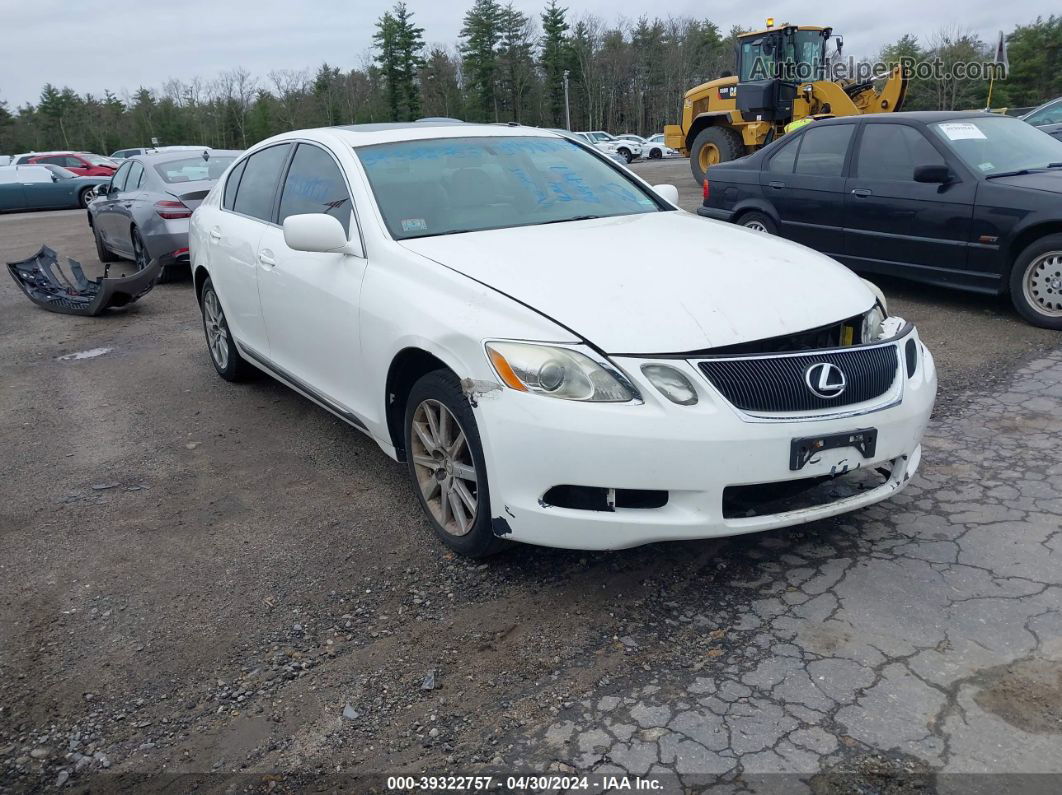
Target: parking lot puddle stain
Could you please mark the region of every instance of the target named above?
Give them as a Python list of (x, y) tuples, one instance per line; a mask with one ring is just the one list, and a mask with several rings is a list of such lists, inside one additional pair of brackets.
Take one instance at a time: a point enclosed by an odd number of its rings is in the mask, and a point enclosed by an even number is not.
[(101, 347), (57, 357), (57, 361), (70, 361), (95, 358), (106, 354), (112, 351), (113, 348)]
[(1001, 718), (1009, 724), (1023, 731), (1035, 734), (1062, 733), (1062, 662), (1055, 660), (1025, 660), (987, 670), (979, 678), (984, 687), (973, 697), (979, 706)]

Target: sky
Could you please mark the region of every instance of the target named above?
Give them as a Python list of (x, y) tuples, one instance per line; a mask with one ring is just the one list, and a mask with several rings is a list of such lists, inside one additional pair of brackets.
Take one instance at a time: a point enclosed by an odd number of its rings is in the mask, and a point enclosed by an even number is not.
[[(363, 66), (369, 56), (375, 21), (395, 0), (180, 0), (174, 3), (139, 2), (118, 4), (110, 0), (0, 0), (0, 97), (11, 108), (37, 100), (45, 82), (100, 96), (108, 88), (122, 98), (142, 85), (158, 89), (166, 79), (213, 78), (220, 72), (240, 65), (264, 80), (271, 69), (313, 69), (325, 61), (345, 69)], [(845, 39), (845, 53), (857, 57), (876, 54), (880, 46), (910, 32), (926, 40), (941, 27), (958, 25), (991, 42), (1003, 31), (1058, 11), (1058, 0), (893, 0), (887, 3), (848, 2), (829, 8), (819, 0), (777, 0), (768, 4), (752, 4), (745, 0), (675, 0), (656, 4), (641, 0), (561, 0), (572, 20), (589, 13), (610, 20), (670, 15), (709, 18), (725, 33), (733, 25), (760, 26), (770, 14), (778, 23), (829, 25)], [(406, 0), (428, 44), (453, 45), (457, 41), (462, 19), (472, 0)], [(514, 6), (536, 18), (547, 0), (512, 0)]]

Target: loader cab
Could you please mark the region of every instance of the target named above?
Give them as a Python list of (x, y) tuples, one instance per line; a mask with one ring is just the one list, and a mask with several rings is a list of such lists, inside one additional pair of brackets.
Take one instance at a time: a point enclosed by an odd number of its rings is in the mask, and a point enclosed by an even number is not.
[(737, 109), (746, 122), (784, 122), (791, 118), (798, 85), (825, 79), (827, 70), (827, 42), (831, 33), (830, 28), (807, 28), (785, 25), (739, 37), (737, 58), (738, 72), (738, 83), (735, 96)]

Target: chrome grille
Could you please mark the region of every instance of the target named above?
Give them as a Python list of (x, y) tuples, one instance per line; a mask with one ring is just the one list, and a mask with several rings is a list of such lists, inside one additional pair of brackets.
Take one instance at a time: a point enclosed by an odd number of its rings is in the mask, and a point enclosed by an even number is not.
[[(868, 348), (854, 348), (797, 355), (715, 359), (698, 362), (700, 370), (728, 401), (741, 410), (753, 412), (805, 412), (831, 409), (871, 400), (884, 394), (894, 382), (898, 367), (896, 346), (892, 344)], [(804, 379), (808, 368), (818, 363), (830, 363), (843, 370), (847, 383), (844, 392), (835, 398), (822, 398), (812, 392)]]

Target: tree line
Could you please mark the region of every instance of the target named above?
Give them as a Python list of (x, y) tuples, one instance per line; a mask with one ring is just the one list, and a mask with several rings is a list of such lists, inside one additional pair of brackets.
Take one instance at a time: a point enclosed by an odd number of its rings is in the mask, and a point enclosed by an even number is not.
[[(0, 153), (69, 149), (106, 153), (123, 147), (148, 145), (154, 137), (162, 144), (199, 144), (222, 148), (244, 148), (281, 131), (313, 126), (409, 120), (424, 116), (443, 116), (482, 122), (513, 122), (550, 127), (565, 127), (565, 74), (572, 130), (599, 129), (648, 135), (679, 119), (683, 93), (692, 86), (734, 70), (738, 26), (724, 33), (711, 20), (678, 17), (607, 20), (586, 13), (577, 17), (553, 0), (537, 15), (528, 15), (498, 0), (475, 0), (466, 12), (456, 46), (428, 46), (411, 10), (401, 1), (377, 20), (371, 49), (353, 69), (325, 63), (312, 70), (274, 70), (258, 76), (239, 66), (212, 78), (171, 78), (158, 88), (141, 87), (130, 95), (78, 93), (69, 88), (45, 84), (37, 102), (12, 109), (0, 100)], [(1062, 17), (1051, 16), (1015, 26), (1008, 36), (1011, 75), (994, 87), (992, 106), (1032, 105), (1062, 94)], [(878, 60), (939, 58), (946, 64), (964, 60), (991, 60), (996, 46), (965, 30), (944, 28), (922, 39), (909, 33), (875, 54)], [(988, 85), (980, 81), (935, 78), (911, 81), (905, 107), (910, 110), (984, 108)]]

